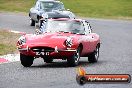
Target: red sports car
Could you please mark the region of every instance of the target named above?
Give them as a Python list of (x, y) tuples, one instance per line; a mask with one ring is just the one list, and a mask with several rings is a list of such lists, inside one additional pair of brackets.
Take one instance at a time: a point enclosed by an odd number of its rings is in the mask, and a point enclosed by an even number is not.
[(28, 34), (21, 36), (17, 42), (17, 46), (19, 51), (20, 51), (20, 58), (21, 64), (25, 67), (29, 67), (33, 64), (33, 60), (36, 58), (40, 57), (44, 59), (44, 62), (49, 63), (50, 63), (54, 60), (52, 59), (58, 59), (67, 60), (67, 62), (69, 65), (70, 66), (75, 66), (79, 64), (79, 61), (80, 57), (88, 57), (88, 61), (91, 62), (97, 62), (99, 57), (100, 40), (99, 35), (95, 34), (97, 33), (92, 33), (92, 30), (90, 24), (86, 20), (78, 19), (73, 19), (61, 18), (59, 19), (48, 19), (44, 27), (45, 31), (44, 33), (38, 35), (34, 34)]

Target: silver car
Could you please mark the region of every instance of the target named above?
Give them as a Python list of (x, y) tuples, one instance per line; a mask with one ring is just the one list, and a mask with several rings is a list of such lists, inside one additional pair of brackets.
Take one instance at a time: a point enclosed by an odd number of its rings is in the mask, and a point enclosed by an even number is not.
[(43, 20), (47, 18), (51, 18), (55, 19), (60, 18), (75, 18), (74, 12), (73, 14), (71, 11), (65, 9), (64, 4), (61, 2), (57, 0), (37, 0), (35, 6), (31, 8), (29, 13), (30, 21), (30, 25), (32, 26), (36, 26), (37, 24), (40, 28), (41, 27)]

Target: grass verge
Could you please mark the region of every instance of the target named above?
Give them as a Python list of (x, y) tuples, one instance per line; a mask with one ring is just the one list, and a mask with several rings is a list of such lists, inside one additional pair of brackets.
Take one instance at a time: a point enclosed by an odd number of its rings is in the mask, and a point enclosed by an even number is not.
[[(67, 8), (71, 9), (73, 12), (80, 16), (88, 17), (103, 18), (114, 18), (119, 19), (117, 18), (122, 19), (122, 18), (131, 19), (132, 17), (132, 0), (62, 0), (64, 3), (66, 7)], [(68, 3), (69, 2), (71, 3)]]
[(36, 0), (0, 0), (0, 10), (3, 11), (17, 12), (28, 12), (29, 10), (34, 4)]
[(18, 39), (20, 36), (20, 34), (17, 34), (5, 31), (6, 30), (0, 30), (0, 55), (10, 54), (15, 53), (17, 52), (16, 43)]
[[(132, 19), (132, 0), (59, 0), (62, 1), (64, 3), (65, 7), (69, 9), (75, 13), (76, 15), (86, 17), (103, 18), (114, 18), (119, 19), (117, 18), (122, 19)], [(35, 5), (36, 0), (0, 0), (0, 11), (23, 12), (28, 12), (31, 7)]]

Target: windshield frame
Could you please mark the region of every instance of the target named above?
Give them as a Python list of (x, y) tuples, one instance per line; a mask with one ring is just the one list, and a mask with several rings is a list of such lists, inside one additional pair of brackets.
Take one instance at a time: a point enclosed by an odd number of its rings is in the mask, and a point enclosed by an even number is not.
[[(61, 10), (65, 10), (64, 4), (61, 2), (57, 2), (45, 1), (40, 1), (40, 6), (42, 10), (43, 10), (47, 12), (55, 10)], [(53, 4), (53, 7), (49, 8), (45, 8), (43, 4), (45, 3), (45, 4), (49, 3)], [(58, 7), (59, 7), (59, 8), (58, 9)], [(56, 8), (57, 9), (55, 9), (55, 8)], [(46, 11), (46, 10), (47, 10), (48, 11)]]
[(85, 29), (84, 25), (82, 21), (68, 20), (58, 20), (48, 19), (45, 25), (45, 28), (46, 32), (54, 32), (52, 33), (57, 32), (69, 33), (78, 34), (85, 34)]

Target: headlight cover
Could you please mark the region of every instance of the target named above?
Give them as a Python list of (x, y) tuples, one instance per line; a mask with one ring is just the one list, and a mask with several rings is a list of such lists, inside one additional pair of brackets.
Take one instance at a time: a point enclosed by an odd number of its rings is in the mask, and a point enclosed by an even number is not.
[(26, 38), (23, 36), (21, 36), (18, 40), (18, 44), (20, 45), (24, 45), (26, 42)]
[(48, 14), (47, 13), (43, 13), (42, 16), (44, 19), (48, 19)]
[(66, 44), (66, 46), (71, 47), (73, 45), (73, 41), (71, 37), (68, 37), (65, 42)]

